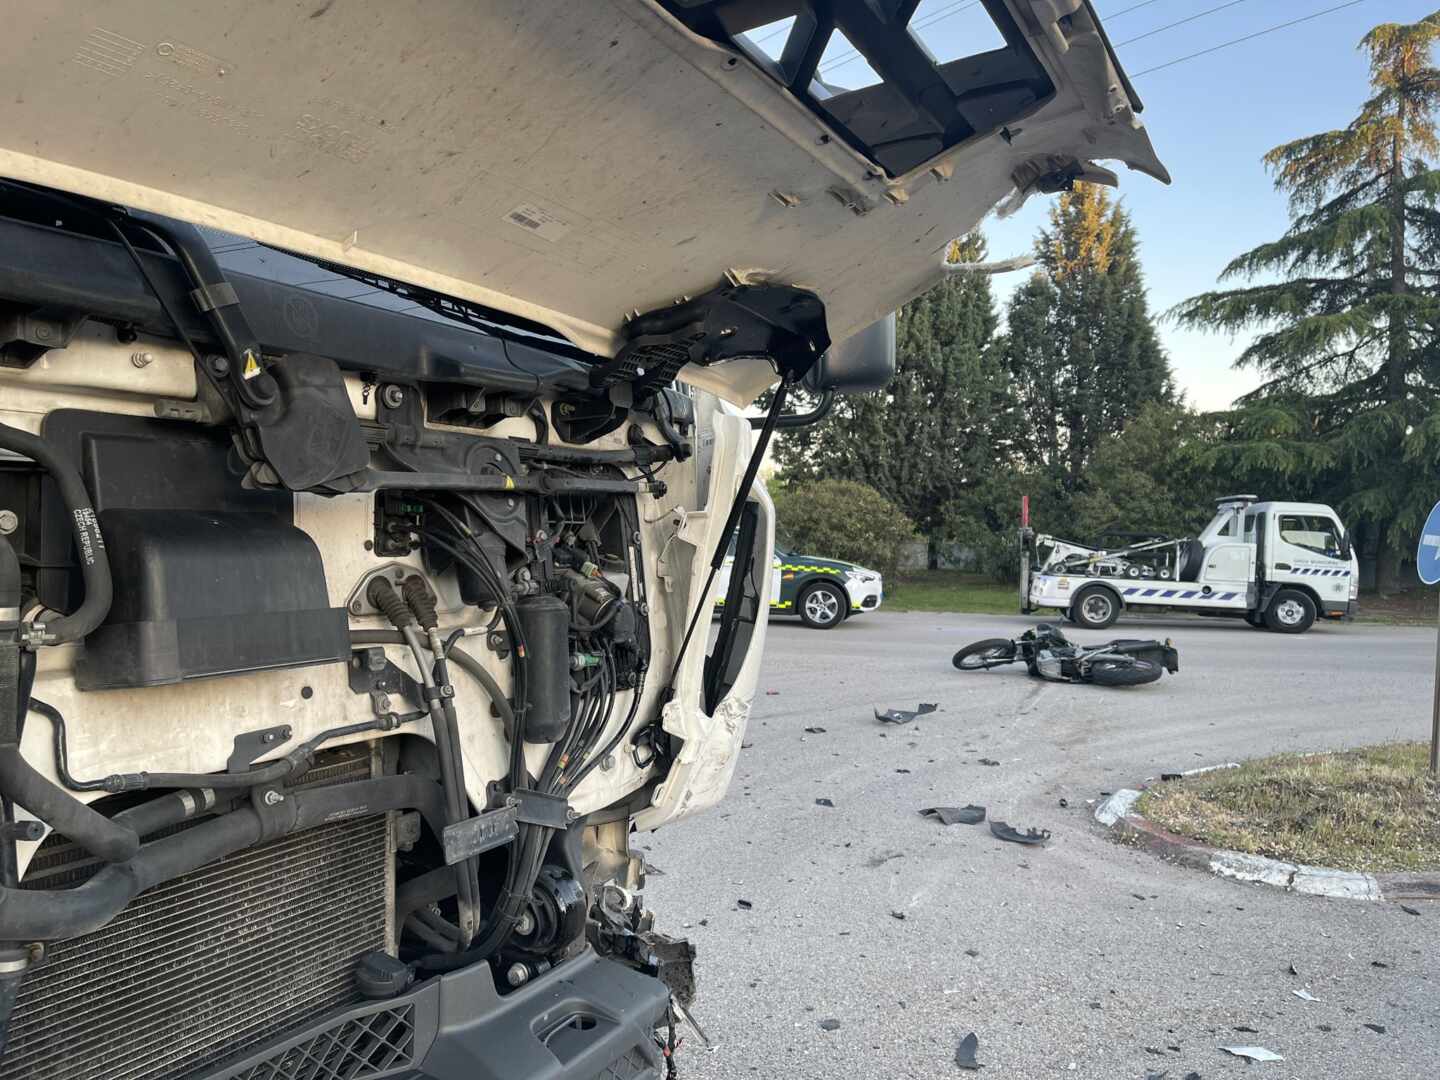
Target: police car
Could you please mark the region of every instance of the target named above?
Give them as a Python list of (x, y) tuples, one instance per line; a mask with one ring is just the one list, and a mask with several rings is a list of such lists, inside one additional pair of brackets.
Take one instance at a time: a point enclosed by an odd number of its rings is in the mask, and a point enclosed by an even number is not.
[[(883, 599), (883, 579), (880, 573), (849, 562), (790, 552), (777, 546), (772, 564), (769, 611), (773, 615), (797, 615), (806, 626), (816, 629), (832, 629), (853, 614), (877, 610)], [(727, 556), (717, 599), (717, 611), (723, 607), (733, 556)]]

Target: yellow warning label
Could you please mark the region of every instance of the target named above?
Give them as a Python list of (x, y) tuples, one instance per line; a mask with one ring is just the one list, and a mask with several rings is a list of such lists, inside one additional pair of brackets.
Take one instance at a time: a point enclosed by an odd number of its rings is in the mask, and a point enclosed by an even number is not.
[(244, 363), (242, 369), (242, 377), (247, 380), (251, 379), (261, 374), (263, 370), (254, 351), (247, 348), (243, 355)]
[(513, 490), (517, 487), (513, 478), (508, 475), (505, 478), (505, 490)]

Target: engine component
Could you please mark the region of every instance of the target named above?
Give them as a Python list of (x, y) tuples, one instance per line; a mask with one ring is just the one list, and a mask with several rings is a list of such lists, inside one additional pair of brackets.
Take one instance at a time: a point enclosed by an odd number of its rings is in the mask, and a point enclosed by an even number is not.
[(350, 651), (346, 610), (330, 607), (320, 554), (312, 538), (288, 523), (265, 514), (113, 509), (100, 513), (115, 578), (115, 595), (107, 620), (89, 636), (76, 666), (76, 684), (85, 690), (162, 685), (200, 677), (348, 660)]
[(549, 954), (581, 939), (585, 932), (587, 906), (584, 888), (567, 870), (554, 865), (547, 865), (542, 869), (531, 891), (531, 900), (521, 917), (511, 940), (512, 948), (539, 955)]
[(531, 743), (554, 743), (564, 735), (569, 724), (571, 710), (568, 637), (569, 609), (564, 602), (551, 595), (537, 595), (522, 598), (516, 605), (524, 638), (529, 671), (528, 682), (528, 709), (523, 719), (524, 741)]

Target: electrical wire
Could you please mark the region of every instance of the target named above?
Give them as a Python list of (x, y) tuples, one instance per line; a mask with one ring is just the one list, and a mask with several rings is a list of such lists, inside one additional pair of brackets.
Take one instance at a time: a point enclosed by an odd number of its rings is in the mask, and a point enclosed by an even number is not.
[(1203, 56), (1282, 30), (1364, 3), (1367, 0), (1349, 0), (1347, 2), (1288, 21), (1175, 59), (1137, 72), (1130, 76), (1132, 79), (1172, 67)]
[(1119, 48), (1145, 39), (1181, 26), (1210, 16), (1248, 1), (1246, 0), (1229, 0), (1227, 2), (1206, 10), (1161, 26), (1126, 40), (1116, 43), (1115, 47)]

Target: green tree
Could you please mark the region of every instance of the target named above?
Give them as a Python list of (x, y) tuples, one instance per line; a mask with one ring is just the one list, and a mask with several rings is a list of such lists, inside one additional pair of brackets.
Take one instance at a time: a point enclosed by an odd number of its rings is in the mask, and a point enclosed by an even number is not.
[(894, 503), (872, 488), (860, 483), (831, 479), (779, 487), (771, 493), (775, 503), (778, 535), (793, 551), (856, 562), (892, 578), (897, 571), (904, 548), (916, 539), (915, 526)]
[(1128, 216), (1102, 186), (1079, 184), (1052, 207), (1049, 227), (1041, 230), (1035, 247), (1040, 269), (1011, 297), (1003, 353), (1025, 421), (1028, 467), (1041, 469), (1061, 492), (1076, 493), (1092, 485), (1087, 472), (1100, 441), (1119, 432), (1149, 402), (1173, 402), (1175, 395), (1168, 360), (1160, 345), (1148, 307), (1135, 230)]
[[(994, 340), (997, 320), (988, 276), (962, 271), (899, 310), (897, 321), (897, 375), (888, 388), (874, 394), (839, 399), (828, 420), (778, 439), (776, 457), (783, 479), (798, 485), (824, 478), (854, 480), (880, 491), (928, 536), (934, 537), (942, 524), (944, 507), (987, 475), (1012, 442), (1013, 409)], [(984, 243), (976, 234), (959, 243), (951, 257), (966, 261), (984, 260)]]
[(1259, 283), (1193, 297), (1174, 312), (1183, 325), (1225, 332), (1260, 331), (1235, 362), (1268, 377), (1228, 419), (1232, 439), (1216, 456), (1228, 458), (1232, 471), (1279, 478), (1337, 505), (1362, 536), (1362, 549), (1379, 554), (1379, 585), (1391, 586), (1435, 492), (1434, 477), (1440, 462), (1440, 412), (1437, 408), (1437, 326), (1440, 320), (1440, 176), (1431, 166), (1439, 151), (1434, 114), (1440, 99), (1440, 73), (1431, 62), (1440, 27), (1440, 12), (1412, 24), (1383, 24), (1364, 36), (1359, 47), (1369, 55), (1371, 94), (1348, 126), (1287, 142), (1264, 157), (1277, 188), (1289, 197), (1291, 224), (1285, 235), (1235, 258), (1221, 277)]

